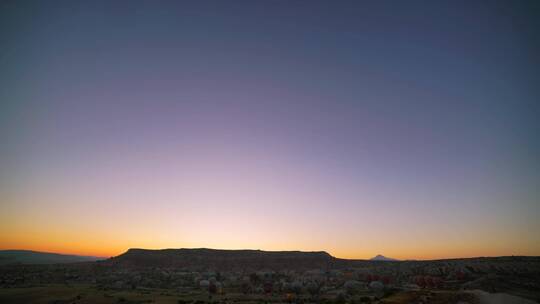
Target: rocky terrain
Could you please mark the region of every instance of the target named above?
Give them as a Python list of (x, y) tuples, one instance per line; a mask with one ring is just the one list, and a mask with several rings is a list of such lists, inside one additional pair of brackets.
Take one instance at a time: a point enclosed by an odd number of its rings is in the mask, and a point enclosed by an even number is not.
[(468, 298), (491, 298), (483, 294), (476, 294), (481, 291), (491, 294), (507, 294), (519, 299), (540, 300), (540, 257), (516, 257), (477, 258), (422, 261), (393, 261), (351, 260), (335, 258), (325, 252), (301, 252), (297, 251), (271, 252), (254, 250), (170, 249), (160, 250), (131, 249), (122, 255), (103, 261), (63, 264), (23, 265), (0, 265), (0, 296), (4, 292), (59, 284), (63, 286), (91, 286), (86, 288), (108, 292), (128, 293), (163, 292), (194, 301), (209, 301), (206, 297), (235, 298), (234, 302), (255, 299), (277, 302), (319, 302), (323, 300), (339, 303), (365, 301), (382, 301), (379, 303), (454, 303), (477, 303)]
[(210, 269), (222, 271), (244, 269), (251, 269), (255, 270), (264, 269), (281, 270), (292, 269), (296, 270), (321, 268), (322, 269), (331, 268), (337, 259), (325, 252), (278, 251), (244, 250), (226, 250), (204, 249), (168, 249), (158, 250), (130, 249), (123, 254), (103, 262), (105, 264), (110, 266), (144, 268), (147, 267), (173, 267), (193, 270)]

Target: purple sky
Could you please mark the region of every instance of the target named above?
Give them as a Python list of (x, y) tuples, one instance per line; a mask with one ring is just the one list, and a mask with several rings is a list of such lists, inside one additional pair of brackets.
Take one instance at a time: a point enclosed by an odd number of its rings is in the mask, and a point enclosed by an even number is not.
[(540, 256), (539, 135), (540, 42), (539, 5), (534, 1), (322, 1), (196, 1), (36, 2), (3, 1), (0, 5), (0, 192), (0, 246), (107, 255), (117, 254), (130, 247), (199, 247), (324, 250), (338, 256), (366, 258), (379, 253), (402, 258), (524, 254)]

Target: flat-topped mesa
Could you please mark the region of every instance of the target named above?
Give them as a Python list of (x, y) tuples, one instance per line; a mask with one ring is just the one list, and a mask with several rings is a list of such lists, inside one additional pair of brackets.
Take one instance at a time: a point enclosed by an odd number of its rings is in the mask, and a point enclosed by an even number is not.
[(276, 270), (289, 269), (293, 270), (310, 269), (325, 269), (330, 267), (334, 263), (336, 259), (326, 252), (322, 251), (311, 252), (295, 251), (273, 251), (251, 250), (227, 250), (202, 248), (192, 249), (162, 249), (158, 250), (142, 249), (133, 248), (124, 253), (105, 262), (116, 266), (131, 267), (172, 267), (190, 269), (209, 269), (220, 270), (243, 269), (271, 269)]

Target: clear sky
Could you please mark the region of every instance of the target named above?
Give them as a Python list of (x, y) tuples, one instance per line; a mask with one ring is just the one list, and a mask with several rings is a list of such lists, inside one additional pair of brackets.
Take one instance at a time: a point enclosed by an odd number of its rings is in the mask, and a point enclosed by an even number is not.
[(150, 248), (206, 247), (278, 250), (325, 250), (338, 257), (368, 258), (379, 253), (397, 258), (433, 258), (508, 255), (540, 255), (540, 9), (537, 1), (89, 1), (1, 1), (0, 12), (0, 249), (26, 249), (107, 256), (117, 255), (131, 247)]

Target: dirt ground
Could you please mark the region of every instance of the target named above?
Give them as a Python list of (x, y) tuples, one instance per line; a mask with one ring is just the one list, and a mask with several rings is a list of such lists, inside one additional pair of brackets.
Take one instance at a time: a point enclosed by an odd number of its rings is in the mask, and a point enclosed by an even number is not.
[(429, 304), (458, 304), (456, 303), (465, 304), (481, 304), (477, 296), (473, 294), (469, 293), (454, 291), (439, 291), (435, 292), (423, 291), (409, 291), (405, 292), (401, 292), (393, 295), (385, 299), (381, 300), (380, 304), (414, 304), (418, 303)]

